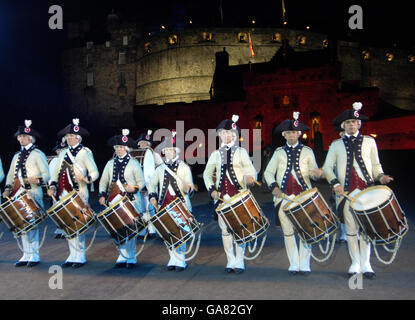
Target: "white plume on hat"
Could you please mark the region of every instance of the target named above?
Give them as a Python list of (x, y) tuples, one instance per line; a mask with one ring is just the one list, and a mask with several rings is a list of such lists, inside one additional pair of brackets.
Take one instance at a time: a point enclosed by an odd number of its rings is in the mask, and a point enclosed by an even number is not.
[(239, 120), (239, 116), (237, 115), (233, 115), (232, 117), (232, 121), (235, 123)]
[(73, 120), (73, 124), (77, 126), (79, 125), (79, 120), (80, 119), (76, 118), (74, 119)]
[(124, 136), (128, 136), (130, 132), (129, 129), (122, 129), (122, 135)]
[(149, 136), (152, 134), (152, 130), (148, 130), (147, 133), (148, 137)]
[(300, 112), (293, 112), (293, 116), (294, 120), (298, 120)]
[(31, 120), (25, 120), (25, 126), (28, 128), (31, 126), (32, 122)]
[(362, 110), (361, 109), (363, 105), (361, 102), (354, 102), (353, 105), (353, 109), (356, 111)]

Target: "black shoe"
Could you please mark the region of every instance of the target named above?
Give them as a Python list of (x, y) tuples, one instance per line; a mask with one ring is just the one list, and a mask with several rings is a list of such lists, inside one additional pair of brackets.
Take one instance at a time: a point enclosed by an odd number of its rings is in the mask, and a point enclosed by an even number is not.
[(237, 274), (240, 274), (244, 272), (245, 270), (246, 269), (238, 268), (234, 268), (234, 272)]
[(115, 269), (124, 268), (126, 267), (126, 263), (124, 262), (120, 262), (122, 263), (116, 263), (114, 266)]
[(351, 272), (353, 273), (348, 273), (348, 277), (350, 278), (356, 275), (358, 273), (356, 272)]
[(342, 244), (343, 243), (347, 243), (347, 240), (343, 239), (340, 239), (336, 240), (336, 242)]
[(62, 234), (61, 236), (61, 234), (56, 234), (54, 238), (55, 239), (61, 239)]
[(14, 264), (15, 267), (20, 267), (25, 266), (29, 263), (26, 261), (19, 261)]
[(149, 233), (147, 237), (147, 239), (152, 239), (157, 237), (157, 234), (155, 233)]
[(298, 271), (290, 271), (289, 269), (288, 273), (290, 276), (294, 276), (298, 274)]
[(172, 271), (175, 270), (175, 266), (167, 266), (165, 269), (168, 271)]
[(27, 267), (31, 267), (30, 268), (35, 266), (39, 264), (41, 262), (38, 261), (36, 262), (28, 262)]
[(134, 263), (126, 263), (126, 268), (129, 269), (134, 269), (136, 266), (136, 264)]
[(175, 269), (177, 272), (181, 272), (185, 270), (186, 268), (187, 270), (187, 265), (186, 267), (182, 267), (176, 266)]
[(62, 266), (60, 267), (65, 268), (72, 267), (73, 266), (73, 262), (66, 262), (60, 265)]
[(364, 275), (363, 276), (368, 279), (370, 280), (374, 280), (376, 278), (376, 274), (373, 272), (366, 272), (362, 274)]
[(299, 275), (308, 276), (311, 274), (311, 271), (300, 271), (299, 273), (301, 274)]
[(83, 267), (86, 263), (74, 263), (73, 262), (72, 267), (76, 269), (79, 268)]
[(225, 273), (231, 273), (235, 271), (231, 268), (225, 268)]

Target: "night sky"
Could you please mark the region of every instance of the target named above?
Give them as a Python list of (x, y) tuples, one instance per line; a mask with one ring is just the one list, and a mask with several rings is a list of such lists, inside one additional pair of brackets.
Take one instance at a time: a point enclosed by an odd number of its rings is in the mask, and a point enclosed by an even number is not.
[[(124, 20), (138, 21), (143, 24), (148, 31), (159, 32), (161, 23), (170, 28), (183, 28), (191, 18), (194, 26), (222, 26), (227, 27), (250, 26), (250, 21), (255, 18), (257, 27), (282, 27), (281, 1), (270, 1), (258, 0), (246, 2), (231, 0), (222, 0), (223, 25), (219, 13), (220, 0), (204, 1), (187, 0), (165, 1), (133, 1), (119, 0), (115, 1), (45, 0), (28, 1), (18, 0), (1, 0), (0, 5), (0, 94), (3, 116), (0, 121), (1, 130), (0, 147), (10, 144), (10, 140), (18, 125), (23, 124), (24, 119), (33, 119), (34, 127), (38, 124), (39, 131), (49, 136), (68, 124), (72, 116), (69, 111), (61, 110), (62, 100), (62, 85), (61, 52), (69, 44), (66, 40), (66, 26), (69, 21), (89, 20), (91, 27), (89, 37), (97, 43), (106, 39), (105, 26), (107, 15), (112, 9)], [(392, 6), (372, 1), (343, 1), (285, 1), (288, 27), (304, 30), (306, 25), (310, 25), (312, 31), (330, 33), (341, 39), (350, 39), (388, 47), (395, 43), (400, 47), (413, 47), (415, 37), (406, 30), (415, 30), (413, 14), (409, 4), (398, 5), (399, 1), (394, 1)], [(363, 18), (364, 30), (354, 32), (348, 28), (348, 9), (351, 4), (360, 4), (363, 9)], [(61, 5), (63, 9), (64, 30), (49, 30), (48, 25), (48, 7), (55, 4)], [(51, 148), (49, 138), (47, 149)]]

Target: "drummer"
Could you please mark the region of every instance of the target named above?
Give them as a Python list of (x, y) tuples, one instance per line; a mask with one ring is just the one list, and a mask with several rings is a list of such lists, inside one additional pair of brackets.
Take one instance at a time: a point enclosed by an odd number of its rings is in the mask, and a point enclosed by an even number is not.
[[(154, 170), (161, 164), (164, 163), (159, 153), (158, 153), (150, 147), (153, 145), (152, 134), (152, 130), (148, 130), (146, 134), (142, 133), (136, 141), (139, 148), (140, 149), (150, 153), (153, 158), (154, 168), (149, 168), (151, 169), (144, 168), (147, 164), (143, 161), (143, 172)], [(149, 202), (148, 196), (148, 192), (147, 188), (143, 188), (138, 196), (141, 197), (141, 212), (143, 212), (143, 218), (147, 221), (155, 214), (155, 210), (153, 206)], [(156, 232), (153, 225), (149, 224), (148, 229), (148, 238), (152, 238), (156, 236)], [(145, 230), (139, 236), (139, 238), (143, 238)], [(150, 181), (145, 181), (147, 185)], [(144, 178), (147, 179), (147, 177)]]
[[(52, 173), (55, 169), (57, 163), (58, 157), (57, 157), (61, 151), (62, 150), (67, 147), (67, 145), (65, 141), (57, 141), (55, 146), (52, 150), (56, 155), (57, 156), (53, 156), (49, 163), (49, 172), (51, 177), (52, 175)], [(55, 239), (65, 239), (65, 237), (62, 230), (59, 228), (57, 228), (54, 233), (55, 235)], [(51, 181), (49, 181), (48, 184), (49, 185)]]
[[(188, 211), (192, 212), (192, 207), (190, 199), (190, 193), (194, 191), (193, 179), (190, 167), (183, 161), (179, 159), (181, 148), (185, 148), (185, 142), (176, 136), (176, 132), (173, 130), (171, 137), (165, 137), (158, 147), (165, 156), (166, 160), (156, 170), (148, 186), (150, 203), (159, 211), (178, 198), (179, 198), (186, 207)], [(173, 250), (169, 250), (170, 259), (166, 267), (166, 271), (175, 271), (180, 272), (186, 269), (187, 265), (185, 259), (186, 243)]]
[[(223, 200), (227, 200), (242, 191), (247, 189), (247, 186), (254, 185), (257, 177), (257, 173), (250, 159), (247, 151), (243, 148), (238, 146), (238, 141), (240, 133), (240, 128), (235, 124), (239, 119), (239, 115), (233, 115), (232, 120), (226, 119), (221, 122), (216, 129), (216, 131), (220, 139), (221, 144), (220, 148), (212, 153), (209, 158), (203, 174), (204, 182), (209, 194), (215, 202), (214, 206), (216, 209)], [(219, 227), (221, 228), (223, 245), (227, 260), (227, 264), (225, 268), (225, 273), (243, 273), (245, 269), (244, 259), (244, 255), (246, 244), (235, 244), (235, 251), (234, 248), (234, 241), (223, 219), (219, 219)], [(215, 173), (217, 178), (215, 183), (212, 179)], [(216, 211), (214, 215), (215, 220), (218, 219)]]
[[(99, 203), (106, 206), (106, 201), (110, 206), (120, 200), (126, 195), (136, 208), (137, 212), (141, 212), (139, 192), (145, 184), (142, 170), (138, 160), (130, 156), (130, 148), (135, 148), (135, 141), (127, 136), (130, 134), (128, 129), (122, 129), (122, 135), (113, 136), (107, 143), (114, 148), (116, 154), (112, 159), (107, 162), (101, 177), (99, 184)], [(125, 268), (130, 269), (134, 268), (136, 264), (136, 249), (135, 238), (126, 240), (124, 244), (119, 247), (119, 255), (114, 268)]]
[(322, 170), (318, 168), (314, 154), (312, 149), (304, 145), (299, 141), (302, 131), (310, 130), (308, 126), (298, 120), (299, 116), (299, 112), (293, 112), (293, 119), (289, 119), (284, 121), (275, 129), (274, 133), (281, 133), (286, 140), (285, 146), (276, 149), (264, 173), (265, 180), (274, 197), (274, 202), (283, 233), (285, 246), (289, 262), (288, 274), (293, 276), (299, 273), (302, 275), (308, 276), (311, 272), (310, 264), (311, 246), (300, 240), (298, 249), (295, 237), (295, 230), (292, 223), (283, 211), (283, 207), (289, 202), (282, 197), (285, 196), (292, 197), (312, 188), (310, 178), (316, 180), (322, 176)]
[(356, 189), (362, 190), (374, 184), (376, 180), (382, 184), (386, 184), (394, 180), (391, 176), (385, 175), (379, 160), (377, 145), (375, 140), (369, 136), (365, 136), (360, 133), (361, 122), (368, 120), (368, 117), (360, 114), (362, 103), (356, 101), (353, 105), (353, 109), (349, 109), (340, 114), (333, 122), (334, 125), (340, 125), (345, 131), (344, 137), (333, 142), (330, 147), (323, 168), (326, 179), (332, 187), (336, 195), (336, 202), (338, 210), (343, 212), (346, 229), (348, 248), (352, 263), (348, 270), (349, 277), (357, 273), (362, 273), (368, 279), (375, 279), (376, 275), (371, 266), (370, 261), (370, 253), (371, 247), (369, 242), (361, 236), (359, 245), (358, 234), (359, 226), (354, 219), (350, 209), (350, 203), (340, 194), (353, 192)]
[[(79, 119), (73, 119), (72, 123), (67, 126), (58, 133), (58, 138), (64, 137), (68, 147), (62, 150), (59, 154), (56, 167), (51, 176), (51, 180), (48, 193), (51, 197), (55, 195), (60, 199), (74, 190), (76, 190), (85, 203), (88, 204), (89, 196), (88, 185), (99, 178), (99, 173), (95, 163), (92, 151), (82, 145), (82, 138), (90, 134), (87, 130), (79, 126)], [(68, 240), (70, 254), (66, 261), (61, 266), (64, 268), (70, 267), (79, 268), (86, 264), (85, 245), (85, 233)], [(66, 162), (69, 166), (69, 168), (64, 165)]]
[[(31, 128), (32, 120), (25, 120), (25, 126), (19, 126), (15, 136), (20, 144), (21, 150), (16, 153), (13, 158), (7, 176), (5, 190), (3, 193), (3, 198), (18, 196), (20, 192), (27, 190), (29, 194), (44, 211), (43, 194), (41, 185), (45, 182), (49, 180), (49, 173), (47, 159), (44, 153), (35, 147), (36, 138), (40, 138), (39, 134), (35, 129)], [(21, 236), (24, 251), (21, 259), (15, 263), (15, 267), (23, 267), (21, 266), (33, 267), (39, 264), (40, 260), (39, 251), (39, 230), (34, 228)]]

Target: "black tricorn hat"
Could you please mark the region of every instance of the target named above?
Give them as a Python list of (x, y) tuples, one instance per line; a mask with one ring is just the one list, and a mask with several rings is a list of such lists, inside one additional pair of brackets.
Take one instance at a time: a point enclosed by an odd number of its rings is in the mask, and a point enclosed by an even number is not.
[(225, 130), (233, 130), (238, 132), (239, 133), (241, 129), (236, 125), (236, 123), (239, 119), (239, 116), (237, 115), (233, 115), (232, 118), (232, 120), (226, 119), (221, 122), (216, 128), (216, 131), (218, 131), (222, 129)]
[(298, 120), (298, 119), (300, 112), (293, 112), (293, 119), (288, 119), (283, 121), (279, 126), (274, 129), (274, 134), (279, 133), (277, 132), (292, 131), (306, 131), (310, 129), (307, 125), (299, 121)]
[(82, 136), (82, 137), (89, 136), (89, 132), (85, 129), (79, 126), (79, 119), (73, 119), (71, 124), (70, 124), (60, 131), (58, 132), (57, 136), (59, 137), (63, 137), (67, 134), (74, 134)]
[(366, 121), (370, 119), (368, 117), (363, 115), (359, 112), (363, 106), (361, 102), (356, 102), (354, 103), (353, 104), (353, 109), (350, 109), (346, 110), (336, 117), (333, 121), (333, 125), (336, 126), (341, 126), (342, 123), (347, 120), (354, 119), (364, 121)]
[(134, 139), (128, 137), (129, 133), (130, 133), (128, 129), (123, 129), (121, 135), (117, 135), (112, 137), (108, 140), (108, 144), (109, 146), (113, 146), (117, 145), (124, 146), (132, 148), (134, 148), (136, 147), (136, 143)]
[(162, 141), (158, 146), (157, 148), (160, 150), (162, 150), (166, 148), (175, 148), (179, 149), (187, 147), (188, 144), (184, 141), (176, 136), (176, 131), (174, 130), (172, 130), (172, 134), (169, 136), (168, 137), (164, 137)]
[(67, 141), (57, 141), (55, 146), (53, 147), (52, 151), (55, 152), (56, 152), (57, 149), (62, 149), (67, 147), (68, 146), (66, 142)]
[(153, 141), (151, 136), (152, 132), (152, 130), (148, 130), (146, 134), (144, 133), (140, 134), (137, 140), (136, 139), (136, 144), (137, 144), (141, 141), (146, 141), (152, 144), (153, 144)]
[(18, 126), (18, 130), (17, 131), (14, 135), (16, 137), (19, 135), (29, 135), (39, 139), (41, 137), (40, 135), (35, 129), (31, 128), (30, 127), (32, 123), (32, 121), (30, 120), (25, 120), (25, 126)]

